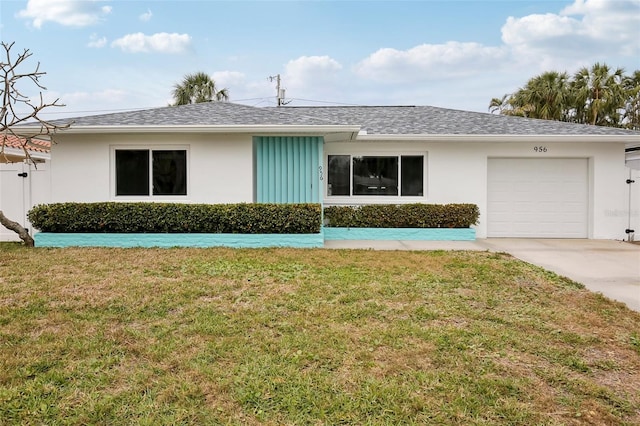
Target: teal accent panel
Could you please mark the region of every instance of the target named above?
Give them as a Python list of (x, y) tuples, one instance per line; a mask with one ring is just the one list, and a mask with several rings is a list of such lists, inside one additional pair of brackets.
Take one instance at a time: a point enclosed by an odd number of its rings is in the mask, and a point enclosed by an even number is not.
[(323, 230), (325, 240), (400, 240), (435, 241), (474, 241), (476, 237), (475, 229), (469, 228), (353, 228), (325, 227)]
[(136, 247), (158, 247), (162, 248), (179, 247), (223, 247), (246, 248), (279, 247), (308, 248), (323, 247), (324, 240), (322, 233), (314, 234), (195, 234), (150, 233), (144, 234), (122, 233), (36, 233), (34, 237), (36, 247), (119, 247), (123, 248)]
[(274, 137), (254, 137), (256, 203), (319, 203), (321, 199), (321, 174), (323, 143), (323, 138), (316, 136), (303, 136), (289, 137), (278, 136)]
[(345, 240), (454, 241), (474, 241), (476, 237), (475, 229), (469, 228), (452, 229), (446, 228), (335, 228), (325, 227), (321, 233), (315, 234), (205, 234), (149, 233), (143, 234), (125, 233), (47, 233), (41, 232), (34, 235), (36, 247), (118, 247), (122, 248), (137, 247), (158, 247), (162, 248), (179, 247), (223, 247), (246, 248), (279, 247), (306, 248), (314, 248), (323, 247), (324, 241)]

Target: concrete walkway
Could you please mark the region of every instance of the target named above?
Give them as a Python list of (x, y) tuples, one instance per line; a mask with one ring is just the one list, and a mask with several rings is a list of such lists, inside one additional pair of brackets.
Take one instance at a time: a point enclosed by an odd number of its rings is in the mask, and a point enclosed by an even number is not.
[(614, 240), (560, 239), (526, 239), (497, 238), (472, 241), (326, 241), (325, 248), (350, 248), (382, 250), (467, 250), (504, 252), (524, 261), (544, 268), (583, 284), (591, 291), (598, 292), (611, 299), (625, 303), (630, 308), (640, 312), (640, 245)]

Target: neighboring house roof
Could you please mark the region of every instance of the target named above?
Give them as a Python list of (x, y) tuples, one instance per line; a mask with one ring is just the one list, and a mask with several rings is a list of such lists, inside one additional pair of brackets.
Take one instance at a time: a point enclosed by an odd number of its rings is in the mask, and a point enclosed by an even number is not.
[[(4, 153), (0, 155), (0, 162), (20, 162), (26, 158), (23, 148), (26, 139), (7, 134), (9, 135), (0, 135), (0, 144), (2, 143), (2, 139), (4, 139)], [(49, 158), (49, 154), (51, 149), (51, 142), (47, 140), (37, 139), (30, 139), (26, 145), (27, 150), (33, 159), (38, 159)]]
[(426, 106), (341, 106), (319, 107), (271, 107), (263, 108), (225, 102), (210, 102), (179, 106), (173, 106), (142, 110), (90, 116), (58, 120), (58, 124), (72, 123), (71, 128), (65, 131), (77, 132), (112, 131), (166, 131), (171, 128), (204, 131), (257, 131), (266, 129), (295, 131), (302, 129), (311, 130), (315, 127), (336, 131), (351, 132), (353, 138), (357, 132), (359, 138), (370, 139), (388, 137), (413, 137), (420, 135), (425, 138), (446, 137), (457, 139), (468, 137), (484, 138), (496, 136), (504, 138), (517, 136), (521, 138), (560, 137), (565, 141), (568, 136), (577, 141), (583, 137), (621, 140), (634, 144), (640, 140), (640, 132), (623, 129), (485, 113), (473, 112)]
[[(27, 142), (27, 150), (31, 152), (35, 152), (46, 153), (50, 152), (51, 146), (51, 142), (46, 140), (38, 139), (32, 139)], [(4, 143), (6, 147), (11, 148), (22, 149), (25, 143), (25, 139), (17, 137), (13, 135), (7, 135)], [(5, 136), (0, 135), (0, 138), (4, 138)]]

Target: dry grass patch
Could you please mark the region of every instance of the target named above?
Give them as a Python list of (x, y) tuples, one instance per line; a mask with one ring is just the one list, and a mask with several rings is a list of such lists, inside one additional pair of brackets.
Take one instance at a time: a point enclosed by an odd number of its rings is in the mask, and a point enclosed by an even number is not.
[(383, 252), (358, 250), (228, 249), (25, 249), (6, 243), (0, 250), (0, 424), (329, 424), (377, 424), (528, 425), (601, 424), (630, 425), (640, 423), (640, 315), (571, 281), (501, 254), (466, 252)]

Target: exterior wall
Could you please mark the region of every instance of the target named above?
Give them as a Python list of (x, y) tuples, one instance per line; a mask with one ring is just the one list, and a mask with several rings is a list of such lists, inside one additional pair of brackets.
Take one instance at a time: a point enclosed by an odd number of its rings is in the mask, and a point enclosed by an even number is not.
[(196, 233), (188, 234), (167, 233), (127, 234), (103, 233), (45, 233), (35, 234), (35, 246), (40, 247), (159, 247), (163, 248), (180, 247), (224, 247), (247, 248), (276, 247), (286, 247), (307, 248), (322, 247), (324, 242), (322, 233), (312, 234), (200, 234)]
[(383, 240), (418, 241), (473, 241), (476, 239), (475, 230), (467, 228), (360, 228), (355, 228), (327, 227), (323, 229), (325, 241), (348, 240), (374, 240), (379, 241)]
[[(515, 143), (493, 142), (428, 142), (414, 141), (402, 142), (360, 141), (355, 143), (326, 143), (324, 165), (327, 170), (327, 154), (357, 154), (422, 153), (426, 156), (425, 177), (425, 192), (423, 197), (368, 197), (364, 196), (342, 197), (327, 196), (325, 183), (325, 205), (346, 205), (350, 204), (419, 202), (428, 203), (476, 203), (480, 210), (480, 221), (476, 228), (477, 238), (487, 238), (487, 168), (488, 158), (587, 158), (589, 163), (589, 238), (600, 239), (625, 239), (626, 219), (615, 211), (626, 209), (627, 192), (624, 162), (624, 143), (549, 143), (539, 144), (521, 142)], [(542, 147), (547, 149), (535, 151), (535, 147)]]
[[(625, 182), (629, 175), (624, 166), (624, 143), (533, 143), (477, 142), (373, 141), (325, 142), (323, 158), (324, 179), (322, 183), (325, 205), (416, 202), (431, 203), (473, 203), (479, 206), (481, 214), (476, 234), (479, 239), (487, 236), (487, 164), (489, 158), (587, 158), (589, 165), (589, 238), (625, 240), (628, 216), (620, 212), (628, 212), (628, 186)], [(57, 143), (52, 148), (51, 181), (51, 202), (91, 202), (116, 200), (167, 201), (194, 203), (221, 203), (252, 202), (254, 198), (254, 176), (253, 141), (251, 135), (163, 134), (111, 134), (87, 136), (62, 133), (56, 136)], [(425, 182), (424, 195), (417, 197), (396, 197), (374, 196), (343, 197), (327, 196), (327, 155), (336, 154), (374, 155), (379, 154), (421, 154), (425, 155)], [(188, 196), (172, 197), (115, 197), (114, 180), (113, 160), (115, 147), (144, 148), (180, 146), (188, 149)]]
[[(51, 183), (53, 188), (51, 202), (147, 201), (161, 201), (193, 203), (232, 203), (253, 201), (253, 179), (252, 138), (247, 135), (228, 135), (224, 136), (196, 134), (142, 134), (72, 135), (58, 134), (52, 149)], [(187, 147), (187, 196), (143, 197), (115, 197), (114, 152), (115, 147), (140, 148), (156, 148)]]

